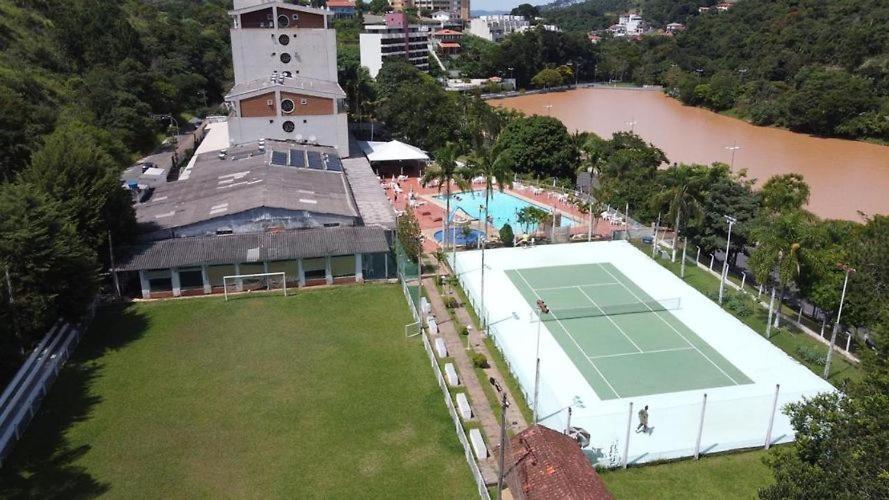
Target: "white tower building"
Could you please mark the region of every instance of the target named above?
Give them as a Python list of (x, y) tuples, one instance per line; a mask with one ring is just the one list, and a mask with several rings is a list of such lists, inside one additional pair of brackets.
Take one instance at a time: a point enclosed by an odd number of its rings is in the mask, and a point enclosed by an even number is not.
[(231, 38), (235, 84), (225, 98), (231, 110), (229, 121), (229, 135), (231, 144), (241, 144), (262, 139), (286, 140), (335, 147), (343, 158), (349, 155), (345, 95), (337, 80), (335, 31), (332, 27), (333, 14), (328, 10), (306, 7), (274, 0), (234, 0), (234, 10), (228, 12), (232, 19)]

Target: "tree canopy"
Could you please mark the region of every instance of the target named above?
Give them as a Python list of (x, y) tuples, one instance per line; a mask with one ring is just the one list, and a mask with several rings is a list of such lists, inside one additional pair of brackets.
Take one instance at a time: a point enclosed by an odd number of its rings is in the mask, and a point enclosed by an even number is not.
[(513, 161), (515, 171), (519, 173), (528, 173), (545, 178), (554, 177), (568, 177), (572, 175), (578, 160), (578, 153), (575, 145), (564, 124), (553, 117), (536, 116), (522, 117), (510, 121), (502, 131), (498, 139), (497, 148)]

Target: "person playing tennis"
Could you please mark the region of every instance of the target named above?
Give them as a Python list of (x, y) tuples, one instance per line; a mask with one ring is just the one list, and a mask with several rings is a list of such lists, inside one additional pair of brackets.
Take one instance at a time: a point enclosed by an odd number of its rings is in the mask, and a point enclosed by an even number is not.
[(649, 416), (647, 404), (644, 408), (640, 409), (638, 413), (639, 423), (636, 429), (637, 434), (641, 429), (643, 433), (648, 433), (648, 418)]

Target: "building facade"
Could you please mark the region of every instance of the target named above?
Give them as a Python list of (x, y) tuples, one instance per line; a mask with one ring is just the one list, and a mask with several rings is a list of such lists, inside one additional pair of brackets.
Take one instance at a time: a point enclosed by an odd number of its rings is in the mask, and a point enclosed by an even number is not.
[(229, 137), (232, 144), (241, 144), (264, 139), (278, 139), (334, 147), (341, 156), (349, 156), (345, 96), (337, 81), (336, 39), (331, 10), (306, 7), (278, 1), (248, 0), (234, 0), (235, 9), (229, 12), (232, 22), (230, 31), (235, 84), (225, 99), (230, 110)]
[(501, 15), (493, 15), (491, 16), (482, 16), (472, 19), (470, 23), (469, 32), (474, 35), (493, 42), (498, 42), (507, 35), (530, 28), (530, 23), (523, 16)]
[(364, 30), (360, 35), (360, 55), (361, 65), (367, 67), (371, 77), (376, 78), (385, 60), (400, 58), (406, 60), (421, 71), (428, 71), (429, 63), (430, 39), (431, 31), (428, 26), (422, 25), (409, 24), (406, 15), (400, 12), (386, 14), (383, 24), (365, 25)]

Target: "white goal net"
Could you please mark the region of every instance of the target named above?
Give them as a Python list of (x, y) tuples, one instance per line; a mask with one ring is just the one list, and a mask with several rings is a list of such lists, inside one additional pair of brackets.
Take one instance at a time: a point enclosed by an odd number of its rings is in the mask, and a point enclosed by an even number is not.
[(284, 296), (287, 296), (286, 272), (272, 272), (270, 273), (262, 273), (224, 276), (223, 281), (225, 300), (228, 300), (229, 293), (260, 291), (269, 291), (283, 288)]

